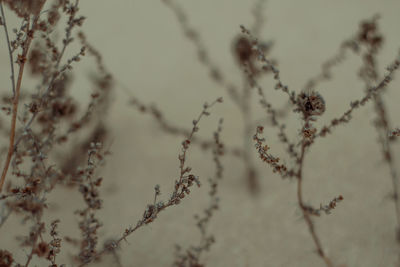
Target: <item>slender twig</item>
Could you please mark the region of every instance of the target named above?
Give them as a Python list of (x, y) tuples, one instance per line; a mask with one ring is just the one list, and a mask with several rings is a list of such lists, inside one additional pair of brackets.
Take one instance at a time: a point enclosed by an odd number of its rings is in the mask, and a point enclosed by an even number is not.
[[(41, 101), (42, 101), (40, 104), (41, 106), (44, 100), (49, 94), (53, 85), (56, 80), (67, 68), (63, 68), (59, 69), (60, 64), (67, 47), (70, 42), (71, 38), (71, 34), (74, 24), (72, 23), (75, 17), (76, 13), (75, 11), (70, 17), (68, 22), (68, 26), (66, 29), (66, 36), (64, 40), (62, 49), (58, 57), (54, 68), (55, 70), (53, 75), (47, 87), (47, 88), (41, 97)], [(40, 111), (40, 109), (37, 109), (33, 114), (30, 119), (26, 124), (24, 127), (23, 132), (25, 132), (28, 130)], [(16, 141), (14, 146), (14, 150), (16, 150), (19, 143), (22, 139), (23, 135), (21, 135)], [(76, 0), (74, 7), (74, 10), (77, 10), (78, 5), (80, 0)]]
[(330, 133), (334, 127), (340, 124), (346, 123), (351, 120), (353, 111), (358, 108), (365, 105), (369, 101), (378, 93), (384, 89), (393, 79), (394, 74), (400, 66), (400, 51), (399, 54), (391, 64), (387, 68), (388, 73), (380, 80), (378, 84), (367, 89), (365, 95), (361, 99), (352, 101), (350, 103), (350, 108), (345, 111), (341, 116), (331, 120), (331, 122), (327, 125), (322, 127), (317, 133), (314, 138), (323, 137)]
[(387, 116), (385, 111), (386, 111), (383, 101), (380, 95), (376, 95), (374, 99), (377, 112), (379, 117), (378, 119), (383, 129), (383, 133), (379, 133), (381, 142), (383, 155), (388, 166), (390, 173), (391, 180), (393, 189), (393, 198), (395, 206), (395, 210), (397, 222), (397, 234), (399, 239), (400, 227), (400, 214), (399, 183), (399, 179), (397, 171), (396, 165), (393, 159), (393, 154), (392, 148), (390, 144), (390, 138), (388, 135), (382, 134), (387, 132), (389, 129)]
[(291, 103), (295, 105), (296, 103), (296, 95), (295, 91), (289, 91), (289, 87), (283, 83), (280, 77), (280, 71), (275, 65), (273, 61), (267, 58), (264, 52), (259, 43), (258, 39), (246, 28), (242, 25), (240, 25), (240, 26), (242, 33), (249, 37), (251, 41), (253, 46), (252, 48), (254, 52), (255, 52), (257, 56), (257, 60), (262, 63), (262, 69), (270, 69), (274, 75), (273, 77), (275, 81), (275, 86), (274, 86), (276, 90), (280, 90), (287, 94)]
[[(189, 148), (192, 139), (196, 132), (199, 130), (198, 125), (203, 116), (208, 116), (209, 114), (208, 109), (212, 108), (216, 103), (220, 103), (223, 101), (222, 96), (214, 101), (210, 104), (204, 103), (202, 112), (199, 115), (196, 120), (193, 121), (193, 127), (189, 135), (186, 140), (182, 142), (182, 149), (181, 153), (178, 158), (180, 163), (179, 167), (180, 171), (179, 172), (180, 174), (178, 180), (175, 181), (175, 187), (171, 196), (167, 203), (161, 202), (160, 201), (160, 205), (156, 205), (155, 210), (152, 210), (150, 216), (146, 216), (147, 211), (144, 214), (143, 218), (138, 221), (135, 227), (131, 227), (127, 228), (120, 238), (112, 242), (107, 246), (100, 251), (96, 253), (90, 258), (86, 261), (81, 263), (79, 266), (80, 267), (84, 266), (103, 255), (107, 252), (112, 251), (120, 246), (121, 241), (126, 241), (126, 238), (138, 229), (152, 222), (157, 218), (157, 214), (169, 207), (179, 204), (181, 200), (184, 196), (184, 193), (189, 194), (189, 191), (186, 189), (194, 182), (200, 187), (200, 183), (196, 177), (192, 180), (188, 179), (188, 177), (194, 177), (194, 175), (186, 175), (191, 169), (190, 167), (186, 167), (185, 163), (186, 161), (186, 154)], [(160, 194), (159, 193), (159, 188), (160, 187), (156, 186), (156, 195)], [(184, 180), (189, 181), (187, 186), (184, 185)]]
[[(16, 129), (16, 124), (20, 91), (26, 61), (31, 42), (33, 39), (33, 35), (34, 29), (39, 18), (39, 15), (34, 17), (32, 26), (30, 30), (28, 26), (28, 32), (33, 32), (26, 35), (26, 39), (24, 43), (22, 54), (18, 55), (18, 59), (19, 69), (15, 91), (15, 94), (13, 100), (12, 114), (10, 131), (9, 144), (7, 156), (0, 180), (0, 193), (3, 187), (11, 159), (13, 154), (14, 148), (15, 133)], [(42, 9), (44, 2), (43, 2), (40, 10)]]
[(35, 252), (35, 247), (40, 235), (40, 232), (36, 232), (38, 233), (35, 233), (35, 235), (32, 245), (31, 251), (24, 266), (27, 267), (28, 267), (32, 259)]
[[(382, 34), (378, 29), (377, 20), (380, 16), (375, 16), (370, 20), (364, 21), (360, 27), (358, 42), (367, 49), (362, 54), (363, 63), (364, 63), (360, 69), (360, 76), (364, 83), (367, 91), (371, 87), (373, 83), (377, 83), (379, 79), (379, 75), (377, 63), (377, 55), (382, 45), (384, 39)], [(395, 208), (397, 223), (396, 235), (398, 240), (398, 234), (400, 227), (400, 218), (399, 187), (398, 189), (399, 184), (396, 165), (393, 159), (393, 152), (390, 143), (390, 138), (387, 134), (390, 130), (390, 121), (387, 113), (387, 108), (380, 93), (373, 96), (373, 101), (377, 117), (374, 123), (379, 137), (379, 142), (381, 145), (383, 157), (389, 168), (393, 190), (393, 199), (395, 203)]]
[(196, 29), (189, 24), (189, 18), (179, 4), (172, 0), (163, 0), (163, 2), (166, 6), (172, 10), (178, 21), (182, 30), (187, 38), (192, 42), (195, 47), (197, 53), (199, 58), (200, 63), (209, 71), (210, 78), (216, 83), (224, 88), (227, 92), (232, 101), (238, 105), (240, 105), (240, 97), (238, 88), (232, 83), (227, 80), (226, 79), (223, 72), (220, 69), (209, 54), (206, 46), (203, 42), (200, 35), (196, 30)]
[(264, 6), (265, 6), (266, 0), (258, 0), (254, 5), (251, 11), (254, 18), (254, 21), (252, 27), (252, 32), (257, 36), (261, 33), (261, 29), (265, 21), (265, 17), (263, 16)]
[(10, 44), (9, 36), (7, 26), (6, 20), (4, 12), (2, 3), (0, 1), (0, 8), (2, 20), (2, 22), (4, 29), (6, 37), (7, 46), (8, 46), (10, 62), (11, 74), (12, 89), (13, 93), (13, 97), (15, 97), (15, 80), (14, 65), (12, 52)]
[[(12, 210), (5, 206), (7, 205), (3, 204), (2, 206), (2, 210), (0, 216), (0, 228), (2, 227), (5, 222), (9, 217), (11, 214), (11, 212)], [(4, 210), (7, 209), (7, 210), (5, 213)]]
[[(146, 104), (144, 103), (133, 95), (129, 87), (118, 81), (117, 82), (120, 87), (129, 99), (129, 105), (137, 110), (142, 113), (146, 113), (152, 116), (154, 120), (161, 128), (161, 129), (170, 134), (188, 137), (191, 132), (187, 129), (179, 126), (173, 123), (165, 117), (164, 112), (162, 111), (156, 106), (152, 104)], [(232, 146), (228, 147), (224, 147), (224, 154), (228, 154), (240, 158), (245, 158), (244, 153), (245, 148), (242, 148), (238, 146)], [(209, 149), (213, 147), (213, 140), (194, 136), (192, 138), (192, 143), (199, 145), (203, 149)]]
[(347, 50), (357, 53), (358, 46), (353, 37), (342, 42), (338, 50), (334, 55), (329, 58), (321, 65), (321, 69), (319, 73), (313, 77), (309, 79), (303, 87), (302, 91), (306, 90), (315, 89), (318, 84), (324, 81), (329, 81), (332, 77), (332, 72), (333, 68), (338, 66), (342, 63), (347, 59)]
[[(303, 139), (300, 156), (298, 161), (299, 167), (297, 174), (297, 193), (298, 203), (308, 227), (311, 235), (316, 246), (318, 255), (324, 260), (325, 264), (329, 267), (333, 266), (331, 261), (326, 255), (324, 251), (320, 240), (315, 230), (315, 228), (311, 218), (311, 216), (308, 212), (307, 206), (304, 203), (302, 195), (303, 168), (307, 144), (303, 137)], [(307, 121), (306, 124), (307, 126)]]

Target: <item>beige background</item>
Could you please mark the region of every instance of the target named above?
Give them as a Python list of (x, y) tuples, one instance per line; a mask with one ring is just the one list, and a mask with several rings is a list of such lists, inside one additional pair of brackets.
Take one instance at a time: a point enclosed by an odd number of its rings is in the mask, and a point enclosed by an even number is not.
[[(211, 137), (220, 116), (225, 119), (223, 141), (228, 145), (240, 145), (242, 141), (241, 115), (222, 89), (209, 80), (206, 70), (198, 63), (194, 48), (184, 37), (172, 12), (161, 1), (89, 0), (81, 2), (81, 13), (88, 17), (84, 27), (89, 39), (103, 54), (106, 64), (120, 83), (130, 88), (131, 92), (146, 103), (156, 103), (168, 120), (188, 129), (204, 103), (224, 95), (226, 102), (212, 110), (212, 115), (201, 122), (199, 136)], [(355, 112), (353, 121), (347, 126), (337, 128), (331, 137), (318, 141), (306, 158), (304, 190), (306, 202), (313, 204), (326, 203), (341, 193), (345, 199), (332, 214), (316, 219), (317, 230), (328, 253), (336, 264), (351, 266), (395, 266), (400, 251), (394, 237), (395, 219), (393, 203), (386, 198), (392, 190), (387, 166), (383, 163), (372, 122), (375, 117), (373, 108), (371, 104)], [(210, 266), (324, 266), (314, 252), (314, 246), (296, 203), (296, 185), (294, 181), (283, 181), (266, 166), (256, 161), (262, 176), (261, 195), (251, 198), (242, 175), (243, 165), (238, 159), (227, 156), (223, 160), (226, 172), (220, 187), (221, 209), (212, 220), (210, 228), (217, 241), (201, 259)], [(265, 9), (266, 23), (262, 30), (261, 39), (275, 41), (271, 56), (278, 60), (282, 78), (292, 89), (299, 90), (309, 78), (319, 71), (320, 63), (336, 52), (342, 40), (351, 36), (357, 29), (360, 21), (378, 13), (382, 16), (379, 25), (385, 36), (385, 43), (379, 58), (380, 70), (395, 58), (400, 47), (400, 2), (395, 0), (367, 1), (285, 1), (269, 0)], [(178, 171), (178, 155), (182, 138), (164, 134), (149, 116), (140, 114), (127, 105), (127, 96), (121, 88), (116, 88), (113, 105), (108, 116), (109, 125), (112, 130), (112, 153), (101, 173), (105, 178), (103, 190), (104, 208), (99, 214), (104, 224), (100, 231), (101, 240), (116, 237), (140, 218), (147, 203), (152, 201), (154, 184), (161, 184), (162, 198), (167, 199)], [(189, 152), (189, 164), (204, 182), (204, 186), (192, 193), (183, 203), (160, 214), (156, 222), (140, 229), (123, 244), (120, 253), (123, 266), (170, 266), (173, 260), (174, 244), (189, 245), (198, 242), (199, 235), (192, 216), (206, 207), (208, 187), (205, 180), (213, 174), (214, 166), (209, 152), (203, 152), (194, 145)], [(232, 57), (230, 48), (232, 39), (239, 33), (239, 24), (252, 25), (251, 9), (255, 1), (223, 1), (219, 0), (187, 1), (179, 0), (190, 20), (190, 24), (198, 30), (212, 57), (230, 81), (241, 86), (241, 73)], [(363, 95), (363, 83), (356, 77), (361, 60), (353, 55), (341, 66), (333, 70), (335, 81), (321, 84), (318, 89), (327, 102), (327, 110), (318, 126), (341, 114), (351, 101)], [(74, 191), (58, 190), (48, 196), (50, 205), (45, 217), (50, 219), (61, 218), (60, 234), (75, 237), (80, 233), (75, 228), (78, 220), (72, 211), (83, 206), (80, 194)], [(13, 215), (0, 231), (0, 246), (17, 252), (13, 236), (27, 233), (28, 226), (17, 226), (21, 218)], [(86, 58), (75, 70), (76, 81), (72, 89), (84, 103), (90, 94), (89, 84), (85, 78), (94, 62)], [(393, 125), (399, 126), (400, 73), (385, 95)], [(268, 97), (280, 108), (287, 98), (273, 90), (273, 81), (269, 76), (262, 84)], [(8, 79), (8, 58), (1, 34), (0, 54), (1, 84)], [(277, 131), (273, 129), (265, 131), (273, 152), (282, 155), (282, 147), (276, 140)], [(77, 250), (66, 244), (57, 262), (71, 266), (70, 255)], [(300, 119), (295, 115), (290, 115), (290, 136), (296, 137)], [(258, 120), (264, 115), (254, 94), (254, 112)], [(397, 166), (400, 170), (400, 146), (398, 141), (394, 148)], [(114, 266), (114, 259), (109, 255), (101, 266)], [(22, 260), (28, 252), (21, 250), (15, 255)], [(37, 266), (46, 266), (45, 262), (38, 261)]]

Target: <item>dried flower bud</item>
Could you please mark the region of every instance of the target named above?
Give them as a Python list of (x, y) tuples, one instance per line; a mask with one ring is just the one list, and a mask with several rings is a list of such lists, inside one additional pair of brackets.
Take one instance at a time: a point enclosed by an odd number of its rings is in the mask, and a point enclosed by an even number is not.
[(318, 93), (314, 91), (310, 92), (303, 92), (297, 96), (297, 103), (298, 107), (297, 111), (301, 111), (307, 117), (315, 115), (322, 115), (325, 111), (326, 105), (325, 107), (325, 102), (321, 95)]

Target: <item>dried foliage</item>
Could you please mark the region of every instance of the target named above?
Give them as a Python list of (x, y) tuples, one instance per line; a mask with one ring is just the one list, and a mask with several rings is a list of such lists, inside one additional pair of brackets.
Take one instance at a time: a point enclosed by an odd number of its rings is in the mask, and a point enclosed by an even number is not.
[[(251, 146), (250, 142), (254, 125), (250, 107), (251, 99), (251, 89), (246, 82), (248, 78), (247, 75), (242, 75), (243, 87), (238, 86), (227, 80), (224, 73), (213, 60), (208, 49), (204, 43), (199, 32), (190, 23), (190, 21), (183, 9), (175, 0), (162, 0), (173, 12), (180, 25), (185, 37), (194, 45), (200, 63), (207, 69), (210, 79), (225, 90), (231, 100), (242, 115), (243, 127), (243, 143), (239, 148), (232, 145), (226, 145), (227, 154), (231, 154), (235, 156), (239, 156), (245, 167), (244, 177), (247, 181), (250, 190), (253, 194), (259, 192), (259, 175), (255, 166), (252, 153), (250, 148)], [(244, 35), (232, 36), (232, 55), (235, 59), (240, 69), (244, 63), (249, 66), (251, 74), (258, 77), (267, 75), (271, 73), (271, 68), (257, 66), (256, 60), (257, 54), (252, 49), (250, 40)], [(262, 12), (265, 0), (260, 0), (256, 2), (252, 11), (254, 18), (254, 23), (252, 27), (258, 33), (263, 26), (263, 19)], [(272, 46), (272, 41), (261, 43), (260, 49), (264, 53), (268, 53)], [(159, 122), (164, 129), (165, 124)], [(203, 148), (211, 147), (203, 145)], [(168, 133), (173, 133), (167, 129)], [(272, 60), (273, 64), (276, 61)]]
[(392, 131), (389, 133), (389, 137), (399, 137), (400, 135), (400, 129), (398, 128), (396, 128), (396, 129)]
[[(257, 0), (251, 12), (254, 22), (250, 29), (240, 25), (240, 32), (230, 40), (232, 56), (241, 72), (242, 86), (233, 83), (218, 65), (185, 11), (175, 0), (162, 1), (174, 14), (185, 37), (195, 48), (199, 62), (208, 72), (209, 78), (222, 88), (242, 116), (243, 143), (238, 145), (224, 143), (221, 138), (223, 120), (221, 118), (212, 139), (197, 137), (200, 121), (209, 116), (213, 106), (224, 102), (222, 97), (204, 105), (200, 113), (192, 122), (191, 129), (176, 126), (174, 120), (168, 120), (155, 104), (146, 104), (125, 88), (129, 98), (129, 105), (142, 113), (149, 114), (166, 134), (176, 135), (183, 139), (178, 157), (178, 173), (172, 182), (170, 195), (161, 201), (161, 187), (154, 185), (154, 193), (139, 219), (114, 238), (101, 243), (103, 222), (101, 211), (106, 200), (101, 193), (103, 180), (110, 179), (101, 175), (101, 169), (111, 149), (110, 131), (107, 116), (117, 82), (103, 60), (102, 52), (97, 50), (82, 29), (86, 18), (80, 14), (79, 0), (2, 0), (0, 4), (0, 25), (4, 31), (10, 67), (10, 78), (1, 99), (3, 115), (11, 121), (7, 126), (1, 125), (1, 133), (9, 142), (0, 148), (6, 158), (0, 162), (0, 233), (11, 215), (17, 215), (30, 231), (15, 233), (15, 240), (27, 256), (21, 260), (6, 248), (0, 249), (0, 266), (36, 266), (38, 262), (53, 267), (66, 265), (60, 261), (60, 254), (65, 249), (64, 244), (71, 244), (77, 249), (74, 253), (67, 251), (74, 267), (100, 263), (108, 255), (112, 255), (116, 266), (123, 266), (119, 255), (123, 243), (140, 228), (157, 221), (161, 212), (177, 205), (185, 204), (192, 191), (203, 183), (203, 178), (188, 165), (189, 152), (193, 145), (211, 151), (216, 173), (209, 180), (208, 205), (203, 212), (196, 212), (195, 225), (199, 232), (199, 240), (192, 240), (188, 247), (176, 244), (173, 266), (184, 267), (207, 266), (204, 256), (218, 240), (217, 233), (213, 233), (212, 223), (218, 216), (221, 182), (225, 168), (221, 160), (222, 156), (236, 157), (243, 163), (246, 180), (252, 196), (261, 192), (259, 181), (261, 175), (253, 159), (255, 154), (280, 177), (295, 180), (297, 203), (315, 246), (317, 254), (326, 266), (337, 266), (338, 260), (326, 249), (322, 238), (315, 227), (322, 214), (333, 216), (345, 199), (341, 192), (333, 192), (329, 202), (318, 201), (319, 207), (309, 204), (304, 188), (306, 158), (311, 148), (322, 138), (331, 138), (335, 128), (350, 123), (354, 113), (370, 102), (374, 105), (375, 114), (374, 125), (385, 163), (389, 168), (397, 221), (396, 237), (400, 240), (400, 209), (398, 167), (395, 162), (393, 145), (400, 135), (400, 129), (393, 127), (383, 95), (400, 66), (400, 55), (395, 56), (383, 75), (378, 72), (377, 57), (385, 39), (378, 26), (379, 16), (361, 22), (354, 36), (343, 41), (337, 52), (323, 63), (320, 72), (309, 78), (305, 86), (289, 85), (283, 79), (276, 59), (269, 57), (273, 43), (260, 41), (259, 36), (265, 20), (263, 14), (264, 0)], [(320, 83), (332, 80), (334, 70), (346, 61), (349, 51), (362, 59), (358, 74), (366, 89), (361, 98), (349, 102), (349, 107), (325, 125), (318, 127), (318, 121), (325, 115), (329, 101), (318, 90)], [(75, 211), (77, 237), (70, 233), (59, 233), (58, 226), (64, 224), (62, 220), (45, 216), (50, 204), (48, 198), (58, 187), (79, 192), (83, 206)], [(86, 93), (89, 99), (85, 104), (70, 92), (75, 85), (74, 66), (89, 56), (94, 58), (95, 66), (88, 78), (92, 89)], [(260, 84), (269, 74), (273, 80), (273, 90), (280, 92), (288, 104), (279, 110), (269, 98), (268, 90)], [(285, 153), (282, 157), (274, 153), (276, 145), (263, 135), (268, 127), (275, 129)], [(258, 97), (264, 116), (261, 124), (253, 118), (251, 97), (254, 93)], [(286, 120), (292, 115), (300, 122), (296, 138), (289, 137)], [(10, 32), (5, 14), (19, 19), (20, 27)], [(29, 74), (34, 82), (23, 84)], [(61, 42), (56, 38), (61, 26)]]
[[(50, 266), (63, 266), (55, 260), (62, 249), (63, 240), (78, 246), (80, 251), (73, 258), (78, 265), (84, 265), (94, 260), (98, 260), (106, 252), (114, 252), (115, 248), (132, 233), (137, 229), (154, 221), (162, 210), (180, 203), (188, 196), (193, 185), (201, 186), (199, 177), (193, 174), (186, 164), (187, 153), (195, 134), (199, 129), (198, 125), (203, 116), (208, 116), (211, 108), (217, 103), (222, 103), (222, 97), (209, 104), (205, 103), (202, 112), (193, 122), (192, 131), (182, 133), (187, 137), (182, 143), (182, 150), (179, 156), (179, 167), (180, 171), (171, 196), (166, 202), (156, 200), (161, 193), (158, 184), (155, 188), (154, 202), (148, 205), (136, 226), (127, 228), (120, 240), (107, 242), (101, 251), (98, 247), (98, 231), (102, 223), (96, 212), (102, 208), (102, 201), (99, 191), (103, 178), (97, 175), (98, 168), (104, 164), (108, 150), (104, 150), (104, 144), (109, 142), (107, 124), (105, 114), (108, 110), (113, 83), (113, 77), (104, 64), (101, 54), (95, 47), (91, 45), (82, 31), (75, 33), (76, 29), (82, 26), (85, 17), (79, 15), (79, 1), (58, 0), (52, 2), (46, 12), (41, 12), (46, 1), (4, 1), (12, 12), (21, 19), (22, 27), (14, 31), (15, 36), (10, 38), (3, 3), (0, 3), (1, 11), (1, 23), (7, 37), (11, 74), (11, 90), (3, 99), (6, 113), (11, 119), (7, 158), (4, 163), (0, 186), (2, 204), (6, 212), (2, 212), (1, 225), (5, 223), (11, 213), (22, 214), (24, 223), (30, 222), (31, 226), (30, 232), (17, 238), (22, 246), (31, 249), (23, 266), (29, 266), (35, 257), (48, 259)], [(56, 219), (47, 227), (42, 217), (48, 205), (46, 195), (51, 194), (54, 188), (65, 185), (74, 188), (82, 194), (85, 206), (75, 212), (79, 219), (80, 238), (66, 237), (62, 238), (56, 230), (61, 221)], [(88, 93), (91, 97), (85, 110), (80, 110), (78, 100), (68, 91), (73, 83), (72, 75), (73, 65), (87, 55), (95, 57), (97, 71), (89, 77), (94, 91)], [(32, 92), (21, 92), (25, 68), (29, 68), (30, 73), (39, 82)], [(63, 15), (67, 22), (62, 43), (58, 44), (53, 34), (57, 29)], [(11, 253), (6, 250), (1, 250), (1, 266), (11, 266), (15, 261)], [(64, 55), (66, 51), (75, 40), (79, 40), (81, 47), (71, 58), (65, 60)], [(221, 153), (222, 145), (219, 141), (219, 131), (216, 135), (216, 146), (215, 153)], [(215, 160), (218, 165), (218, 178), (222, 176), (220, 163), (216, 155)], [(44, 234), (49, 231), (51, 239), (46, 241)], [(18, 111), (21, 101), (24, 101), (24, 110)], [(17, 75), (14, 72), (14, 62), (18, 67)], [(22, 127), (17, 127), (17, 118), (22, 123)], [(7, 176), (9, 166), (13, 172)], [(83, 138), (79, 132), (86, 133)]]
[[(316, 231), (311, 215), (319, 216), (323, 210), (327, 215), (335, 208), (337, 203), (343, 200), (343, 196), (336, 197), (327, 205), (320, 204), (320, 208), (315, 208), (310, 205), (305, 204), (303, 195), (304, 161), (307, 152), (314, 143), (317, 137), (324, 137), (336, 127), (351, 120), (353, 111), (363, 106), (372, 99), (375, 103), (376, 109), (379, 116), (377, 128), (383, 128), (384, 134), (389, 131), (385, 108), (380, 95), (392, 80), (394, 73), (400, 66), (400, 54), (387, 68), (388, 73), (383, 78), (378, 78), (374, 56), (381, 44), (383, 39), (377, 29), (376, 16), (370, 21), (362, 22), (360, 31), (353, 40), (344, 42), (357, 47), (358, 52), (361, 46), (365, 44), (367, 52), (363, 56), (364, 63), (359, 74), (366, 84), (366, 92), (362, 99), (350, 102), (350, 109), (337, 119), (333, 119), (330, 125), (324, 126), (319, 130), (313, 125), (318, 118), (324, 114), (326, 107), (325, 99), (312, 88), (317, 82), (329, 77), (329, 69), (335, 64), (340, 62), (343, 57), (343, 52), (328, 61), (333, 63), (326, 63), (323, 67), (323, 73), (315, 78), (311, 78), (308, 83), (309, 87), (298, 93), (289, 90), (288, 86), (283, 84), (279, 74), (279, 70), (264, 54), (256, 37), (245, 27), (241, 26), (242, 33), (247, 35), (252, 41), (252, 49), (258, 54), (257, 58), (265, 68), (271, 69), (274, 74), (275, 89), (280, 90), (287, 95), (293, 106), (293, 112), (301, 114), (302, 125), (299, 130), (301, 140), (296, 147), (290, 143), (282, 132), (286, 125), (278, 122), (275, 116), (276, 112), (272, 106), (266, 99), (262, 89), (247, 67), (244, 72), (249, 75), (252, 87), (256, 87), (261, 98), (260, 103), (270, 117), (274, 127), (280, 127), (280, 140), (284, 145), (288, 146), (287, 151), (288, 157), (294, 160), (295, 168), (289, 168), (284, 164), (280, 164), (280, 158), (268, 153), (269, 147), (266, 143), (266, 139), (261, 137), (264, 127), (258, 126), (254, 136), (255, 146), (261, 160), (267, 163), (275, 172), (280, 174), (282, 178), (289, 177), (297, 178), (297, 194), (298, 204), (316, 247), (318, 254), (327, 266), (334, 266), (332, 259), (328, 256)], [(388, 137), (386, 134), (382, 142), (385, 158), (391, 170), (396, 208), (396, 214), (399, 215), (397, 198), (398, 180), (394, 166), (391, 161), (391, 155)]]
[(222, 130), (222, 124), (223, 120), (221, 119), (217, 130), (214, 134), (214, 140), (215, 142), (213, 150), (213, 159), (216, 166), (214, 177), (209, 179), (210, 189), (209, 193), (210, 199), (209, 206), (204, 211), (204, 215), (202, 216), (196, 214), (195, 218), (197, 222), (196, 224), (199, 229), (201, 236), (200, 242), (196, 246), (191, 246), (185, 250), (178, 244), (176, 246), (176, 252), (174, 266), (180, 267), (191, 266), (205, 266), (205, 264), (201, 263), (200, 256), (205, 252), (209, 251), (211, 246), (216, 241), (213, 235), (208, 233), (208, 226), (215, 212), (219, 209), (218, 184), (223, 175), (223, 167), (220, 158), (224, 153), (223, 150), (224, 146), (220, 139), (220, 134)]

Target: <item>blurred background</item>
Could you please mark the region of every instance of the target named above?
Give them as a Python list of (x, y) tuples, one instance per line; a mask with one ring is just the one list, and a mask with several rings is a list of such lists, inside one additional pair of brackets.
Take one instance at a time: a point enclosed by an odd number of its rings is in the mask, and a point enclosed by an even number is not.
[[(136, 225), (148, 203), (153, 202), (155, 184), (161, 185), (161, 199), (168, 200), (179, 171), (178, 155), (183, 137), (165, 133), (151, 115), (141, 113), (128, 103), (132, 95), (147, 104), (154, 103), (162, 112), (168, 122), (190, 130), (205, 101), (210, 102), (221, 96), (226, 101), (212, 108), (211, 115), (200, 122), (198, 136), (211, 139), (220, 118), (224, 118), (222, 141), (229, 147), (241, 146), (243, 142), (243, 116), (224, 88), (215, 83), (210, 77), (207, 69), (200, 63), (194, 46), (184, 35), (173, 11), (161, 1), (127, 1), (86, 0), (80, 3), (80, 13), (88, 18), (82, 28), (91, 44), (101, 52), (105, 63), (116, 80), (112, 103), (108, 114), (103, 114), (110, 130), (110, 155), (100, 173), (104, 178), (101, 195), (105, 205), (99, 214), (104, 226), (99, 230), (100, 247), (105, 240), (119, 237), (127, 227)], [(394, 205), (390, 198), (392, 190), (388, 167), (383, 160), (373, 121), (377, 117), (370, 103), (355, 112), (351, 123), (337, 127), (332, 135), (317, 141), (307, 155), (304, 170), (304, 198), (307, 203), (317, 206), (343, 194), (344, 199), (332, 213), (315, 219), (316, 228), (327, 253), (337, 266), (399, 266), (399, 248), (395, 236), (396, 221)], [(256, 149), (251, 156), (259, 176), (258, 194), (249, 191), (244, 162), (231, 154), (223, 157), (224, 177), (219, 186), (220, 208), (210, 222), (209, 231), (214, 234), (216, 242), (201, 260), (208, 266), (323, 266), (297, 204), (295, 181), (282, 179), (258, 159)], [(357, 33), (361, 21), (380, 14), (379, 26), (384, 38), (384, 44), (379, 54), (379, 69), (382, 75), (386, 67), (397, 55), (400, 48), (399, 18), (400, 2), (393, 0), (371, 1), (289, 1), (267, 0), (260, 10), (264, 20), (258, 39), (272, 45), (268, 55), (278, 63), (282, 81), (298, 93), (308, 80), (320, 72), (321, 64), (337, 52), (342, 42)], [(203, 186), (196, 189), (179, 205), (160, 213), (156, 221), (140, 229), (123, 242), (118, 252), (122, 266), (170, 266), (174, 259), (175, 243), (185, 247), (196, 244), (201, 236), (192, 217), (207, 207), (209, 187), (206, 180), (215, 174), (211, 151), (192, 145), (188, 153), (188, 164), (201, 179)], [(243, 72), (232, 53), (233, 42), (240, 33), (239, 24), (251, 28), (254, 22), (253, 10), (259, 1), (190, 1), (176, 0), (188, 18), (188, 24), (198, 31), (211, 59), (229, 82), (241, 88), (243, 84)], [(332, 80), (320, 84), (315, 88), (326, 100), (326, 111), (316, 125), (324, 125), (348, 108), (350, 101), (360, 99), (364, 93), (364, 85), (357, 75), (362, 62), (359, 56), (349, 53), (346, 60), (332, 70)], [(78, 238), (77, 218), (73, 212), (84, 205), (78, 190), (59, 188), (48, 195), (47, 222), (60, 217), (59, 233)], [(292, 162), (284, 153), (284, 148), (278, 141), (278, 131), (264, 122), (265, 112), (260, 106), (258, 96), (254, 90), (251, 97), (252, 120), (261, 122), (265, 127), (264, 133), (272, 152), (292, 167)], [(29, 252), (19, 249), (14, 235), (26, 234), (30, 225), (20, 225), (21, 217), (12, 215), (0, 231), (0, 247), (15, 251), (22, 260)], [(89, 76), (95, 61), (88, 57), (74, 67), (72, 92), (82, 101), (83, 109), (91, 94)], [(400, 127), (400, 73), (383, 95), (393, 127)], [(274, 84), (271, 74), (259, 81), (269, 101), (280, 110), (286, 106), (287, 96), (273, 88)], [(2, 91), (9, 76), (8, 54), (1, 31), (0, 60)], [(288, 126), (287, 134), (294, 140), (299, 140), (300, 115), (289, 112), (283, 119)], [(57, 261), (72, 266), (71, 257), (78, 249), (65, 242)], [(107, 255), (102, 263), (96, 263), (91, 266), (118, 266), (113, 255)], [(393, 147), (396, 165), (400, 170), (400, 146), (398, 140)], [(23, 82), (22, 90), (29, 89), (28, 79)], [(36, 261), (37, 266), (45, 266), (46, 262)], [(10, 25), (14, 21), (8, 11)]]

